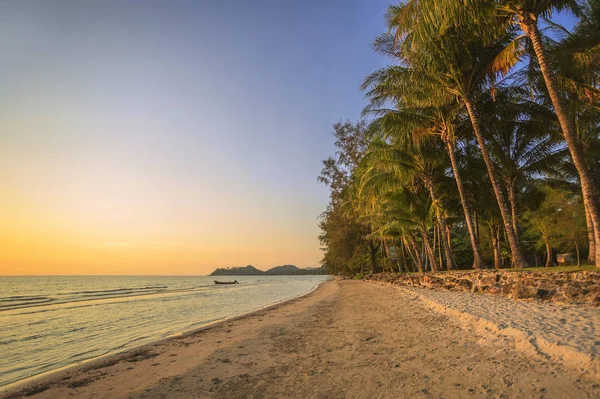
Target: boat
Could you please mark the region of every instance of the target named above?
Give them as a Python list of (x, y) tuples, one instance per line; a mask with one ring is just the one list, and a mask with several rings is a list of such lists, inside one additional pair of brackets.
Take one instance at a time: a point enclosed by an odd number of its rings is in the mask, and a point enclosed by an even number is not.
[(214, 283), (218, 285), (224, 285), (239, 284), (237, 280), (233, 281), (219, 281), (215, 280)]

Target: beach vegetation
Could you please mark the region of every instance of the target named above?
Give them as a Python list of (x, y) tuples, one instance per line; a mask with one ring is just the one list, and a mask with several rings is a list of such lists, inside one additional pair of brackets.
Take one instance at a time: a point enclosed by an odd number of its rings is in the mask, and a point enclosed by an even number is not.
[[(389, 6), (384, 20), (386, 31), (374, 39), (373, 49), (387, 59), (388, 65), (368, 75), (362, 85), (367, 101), (362, 120), (341, 122), (334, 126), (336, 154), (324, 161), (320, 180), (330, 188), (330, 203), (320, 219), (323, 265), (329, 273), (351, 275), (368, 272), (419, 272), (464, 269), (549, 267), (558, 265), (559, 258), (600, 266), (600, 251), (594, 250), (600, 239), (600, 44), (600, 6), (597, 2), (510, 0), (412, 0)], [(556, 16), (567, 15), (576, 21), (570, 31), (559, 24)]]

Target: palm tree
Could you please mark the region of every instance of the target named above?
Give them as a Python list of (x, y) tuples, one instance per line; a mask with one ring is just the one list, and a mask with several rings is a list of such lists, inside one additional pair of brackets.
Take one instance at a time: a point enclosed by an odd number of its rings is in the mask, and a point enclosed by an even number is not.
[[(420, 100), (430, 106), (439, 106), (455, 102), (462, 104), (466, 109), (485, 163), (501, 213), (504, 226), (511, 250), (513, 267), (525, 267), (527, 263), (521, 251), (520, 245), (513, 231), (511, 215), (500, 185), (484, 136), (475, 102), (477, 95), (489, 88), (493, 81), (494, 76), (490, 75), (489, 64), (506, 45), (511, 37), (509, 35), (486, 46), (478, 37), (473, 37), (472, 32), (458, 27), (440, 32), (440, 27), (430, 20), (430, 14), (422, 12), (424, 7), (431, 3), (431, 0), (415, 1), (388, 8), (387, 20), (390, 30), (395, 31), (396, 45), (396, 55), (405, 63), (413, 68), (413, 83), (427, 88), (430, 97), (421, 96)], [(435, 92), (432, 88), (440, 89)]]
[[(422, 248), (426, 262), (430, 266), (432, 271), (438, 271), (438, 266), (429, 234), (432, 225), (432, 216), (440, 216), (438, 205), (431, 198), (431, 192), (426, 190), (422, 180), (427, 179), (424, 175), (431, 173), (430, 168), (413, 153), (406, 152), (383, 141), (375, 139), (371, 143), (355, 174), (352, 189), (352, 201), (364, 220), (368, 220), (372, 230), (369, 238), (383, 237), (394, 231), (402, 238), (420, 271), (426, 270), (419, 258), (417, 239), (422, 240)], [(445, 253), (450, 266), (453, 258), (451, 252)]]
[(432, 219), (434, 211), (433, 205), (428, 195), (422, 190), (411, 190), (403, 188), (388, 195), (389, 221), (382, 227), (386, 228), (395, 227), (400, 228), (404, 236), (404, 239), (409, 248), (412, 248), (412, 253), (416, 262), (420, 272), (426, 271), (426, 267), (421, 261), (418, 248), (417, 237), (421, 238), (423, 251), (425, 254), (427, 262), (433, 272), (437, 272), (439, 269), (428, 233), (432, 225)]
[[(486, 230), (485, 225), (489, 231), (489, 239), (488, 244), (491, 250), (491, 258), (493, 262), (494, 268), (499, 269), (502, 267), (503, 240), (502, 229), (502, 219), (491, 183), (487, 178), (485, 168), (485, 164), (480, 153), (473, 144), (474, 138), (462, 141), (459, 151), (457, 151), (457, 158), (461, 168), (465, 173), (466, 177), (464, 181), (465, 187), (470, 196), (470, 202), (473, 204), (472, 208), (476, 215), (477, 227), (477, 236), (482, 249), (482, 257), (487, 246), (483, 240), (485, 236), (481, 231)], [(465, 121), (457, 127), (460, 130), (473, 131), (469, 121)], [(469, 137), (466, 132), (461, 132), (462, 136)], [(480, 225), (485, 227), (480, 229)]]
[[(499, 38), (504, 39), (506, 32), (513, 33), (519, 28), (525, 35), (510, 42), (491, 65), (493, 70), (507, 72), (525, 54), (523, 38), (529, 39), (539, 66), (548, 95), (551, 101), (579, 178), (585, 206), (588, 208), (594, 229), (595, 242), (600, 242), (600, 203), (592, 172), (587, 162), (584, 147), (577, 135), (576, 128), (566, 106), (558, 85), (554, 68), (539, 27), (539, 21), (551, 17), (553, 12), (568, 11), (578, 14), (581, 10), (578, 0), (499, 0), (488, 2), (477, 0), (448, 0), (444, 1), (424, 0), (430, 10), (437, 18), (432, 18), (440, 24), (443, 30), (455, 25), (467, 25), (473, 30), (495, 41)], [(596, 255), (596, 264), (600, 268), (600, 250)]]
[[(564, 93), (578, 136), (582, 141), (586, 151), (587, 160), (594, 178), (596, 189), (600, 188), (600, 176), (598, 172), (600, 164), (600, 143), (597, 132), (600, 128), (600, 90), (598, 86), (600, 79), (600, 3), (591, 1), (587, 7), (582, 7), (579, 21), (572, 32), (563, 40), (552, 47), (552, 58), (555, 62), (557, 69), (557, 83)], [(585, 216), (588, 234), (588, 262), (594, 264), (596, 259), (596, 243), (594, 226), (591, 216), (588, 202), (584, 198)], [(577, 178), (577, 170), (573, 170), (572, 175)]]
[(369, 149), (364, 159), (367, 166), (362, 179), (370, 179), (380, 174), (393, 174), (404, 187), (409, 186), (413, 187), (420, 182), (429, 194), (436, 218), (440, 228), (440, 236), (446, 259), (447, 270), (454, 268), (454, 256), (451, 248), (446, 221), (442, 211), (443, 206), (438, 194), (437, 181), (445, 161), (439, 157), (437, 149), (429, 143), (415, 147), (406, 142), (394, 142), (390, 144), (382, 140), (373, 140), (370, 145)]
[[(473, 269), (479, 269), (484, 267), (476, 237), (474, 226), (457, 162), (455, 153), (456, 139), (454, 123), (459, 108), (454, 105), (438, 107), (418, 107), (418, 101), (416, 106), (411, 108), (406, 104), (411, 104), (420, 93), (415, 93), (411, 71), (406, 68), (395, 66), (377, 71), (366, 78), (362, 86), (363, 91), (369, 89), (367, 96), (371, 101), (363, 113), (377, 115), (376, 124), (384, 137), (392, 137), (396, 140), (418, 146), (425, 140), (431, 137), (439, 137), (443, 142), (451, 163), (452, 173), (457, 186), (473, 253)], [(392, 47), (393, 37), (389, 35), (383, 35), (377, 40), (376, 49), (384, 53)], [(397, 104), (395, 109), (382, 106), (387, 102)]]
[(562, 173), (560, 169), (568, 155), (562, 141), (556, 134), (552, 134), (552, 120), (548, 121), (545, 114), (541, 117), (537, 112), (540, 106), (525, 99), (518, 89), (498, 89), (493, 98), (489, 97), (480, 103), (487, 129), (486, 130), (490, 151), (497, 167), (498, 174), (505, 186), (511, 210), (513, 229), (518, 239), (519, 234), (518, 225), (517, 194), (528, 179)]
[[(538, 26), (538, 19), (551, 15), (553, 10), (569, 9), (577, 12), (578, 8), (577, 2), (573, 0), (523, 0), (519, 1), (508, 1), (499, 10), (517, 18), (515, 21), (531, 40), (549, 95), (551, 99), (573, 161), (578, 173), (584, 200), (589, 211), (594, 228), (594, 234), (595, 242), (600, 242), (600, 204), (598, 200), (596, 186), (588, 164), (583, 146), (577, 135), (575, 127), (557, 87), (556, 79)], [(600, 268), (600, 250), (596, 255), (596, 265)]]

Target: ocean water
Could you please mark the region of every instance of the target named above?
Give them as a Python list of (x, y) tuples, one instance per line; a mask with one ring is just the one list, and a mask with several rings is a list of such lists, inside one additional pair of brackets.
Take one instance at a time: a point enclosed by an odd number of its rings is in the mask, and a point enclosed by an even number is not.
[(104, 355), (117, 352), (197, 328), (215, 321), (249, 312), (309, 292), (329, 277), (319, 276), (217, 277), (221, 280), (238, 280), (240, 285), (215, 285), (212, 277), (203, 276), (189, 277), (59, 276), (53, 277), (0, 277), (0, 387), (33, 376)]

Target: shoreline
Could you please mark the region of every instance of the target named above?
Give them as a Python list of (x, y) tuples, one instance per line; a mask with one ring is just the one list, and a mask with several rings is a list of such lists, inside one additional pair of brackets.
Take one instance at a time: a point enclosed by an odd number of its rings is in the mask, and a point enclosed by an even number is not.
[[(139, 399), (182, 398), (315, 397), (408, 397), (425, 398), (502, 397), (587, 398), (600, 397), (600, 385), (589, 370), (569, 368), (559, 362), (526, 351), (514, 337), (501, 334), (432, 308), (413, 293), (395, 287), (334, 278), (321, 284), (308, 294), (181, 335), (98, 361), (77, 366), (0, 395), (4, 398), (28, 397), (42, 399), (62, 397), (85, 398), (118, 398)], [(554, 327), (561, 334), (573, 335), (568, 325), (576, 317), (557, 308), (557, 313), (543, 315), (548, 319), (568, 318), (564, 326)], [(471, 294), (450, 292), (451, 299), (467, 296), (472, 305), (486, 306), (497, 298)], [(576, 343), (588, 335), (578, 328), (569, 343)], [(491, 306), (509, 306), (513, 302), (497, 305), (495, 301)]]
[(312, 294), (325, 284), (335, 279), (332, 275), (330, 279), (320, 282), (308, 291), (293, 297), (272, 303), (245, 313), (235, 315), (212, 321), (201, 326), (192, 329), (186, 330), (143, 344), (138, 345), (121, 351), (117, 350), (100, 356), (88, 359), (66, 366), (40, 373), (8, 384), (0, 387), (0, 399), (18, 397), (21, 392), (28, 391), (27, 387), (34, 388), (37, 386), (50, 384), (71, 373), (84, 372), (90, 369), (101, 368), (133, 358), (137, 357), (152, 348), (169, 342), (173, 340), (183, 339), (191, 335), (197, 334), (220, 326), (220, 324), (241, 320), (263, 311), (267, 311), (308, 296)]

